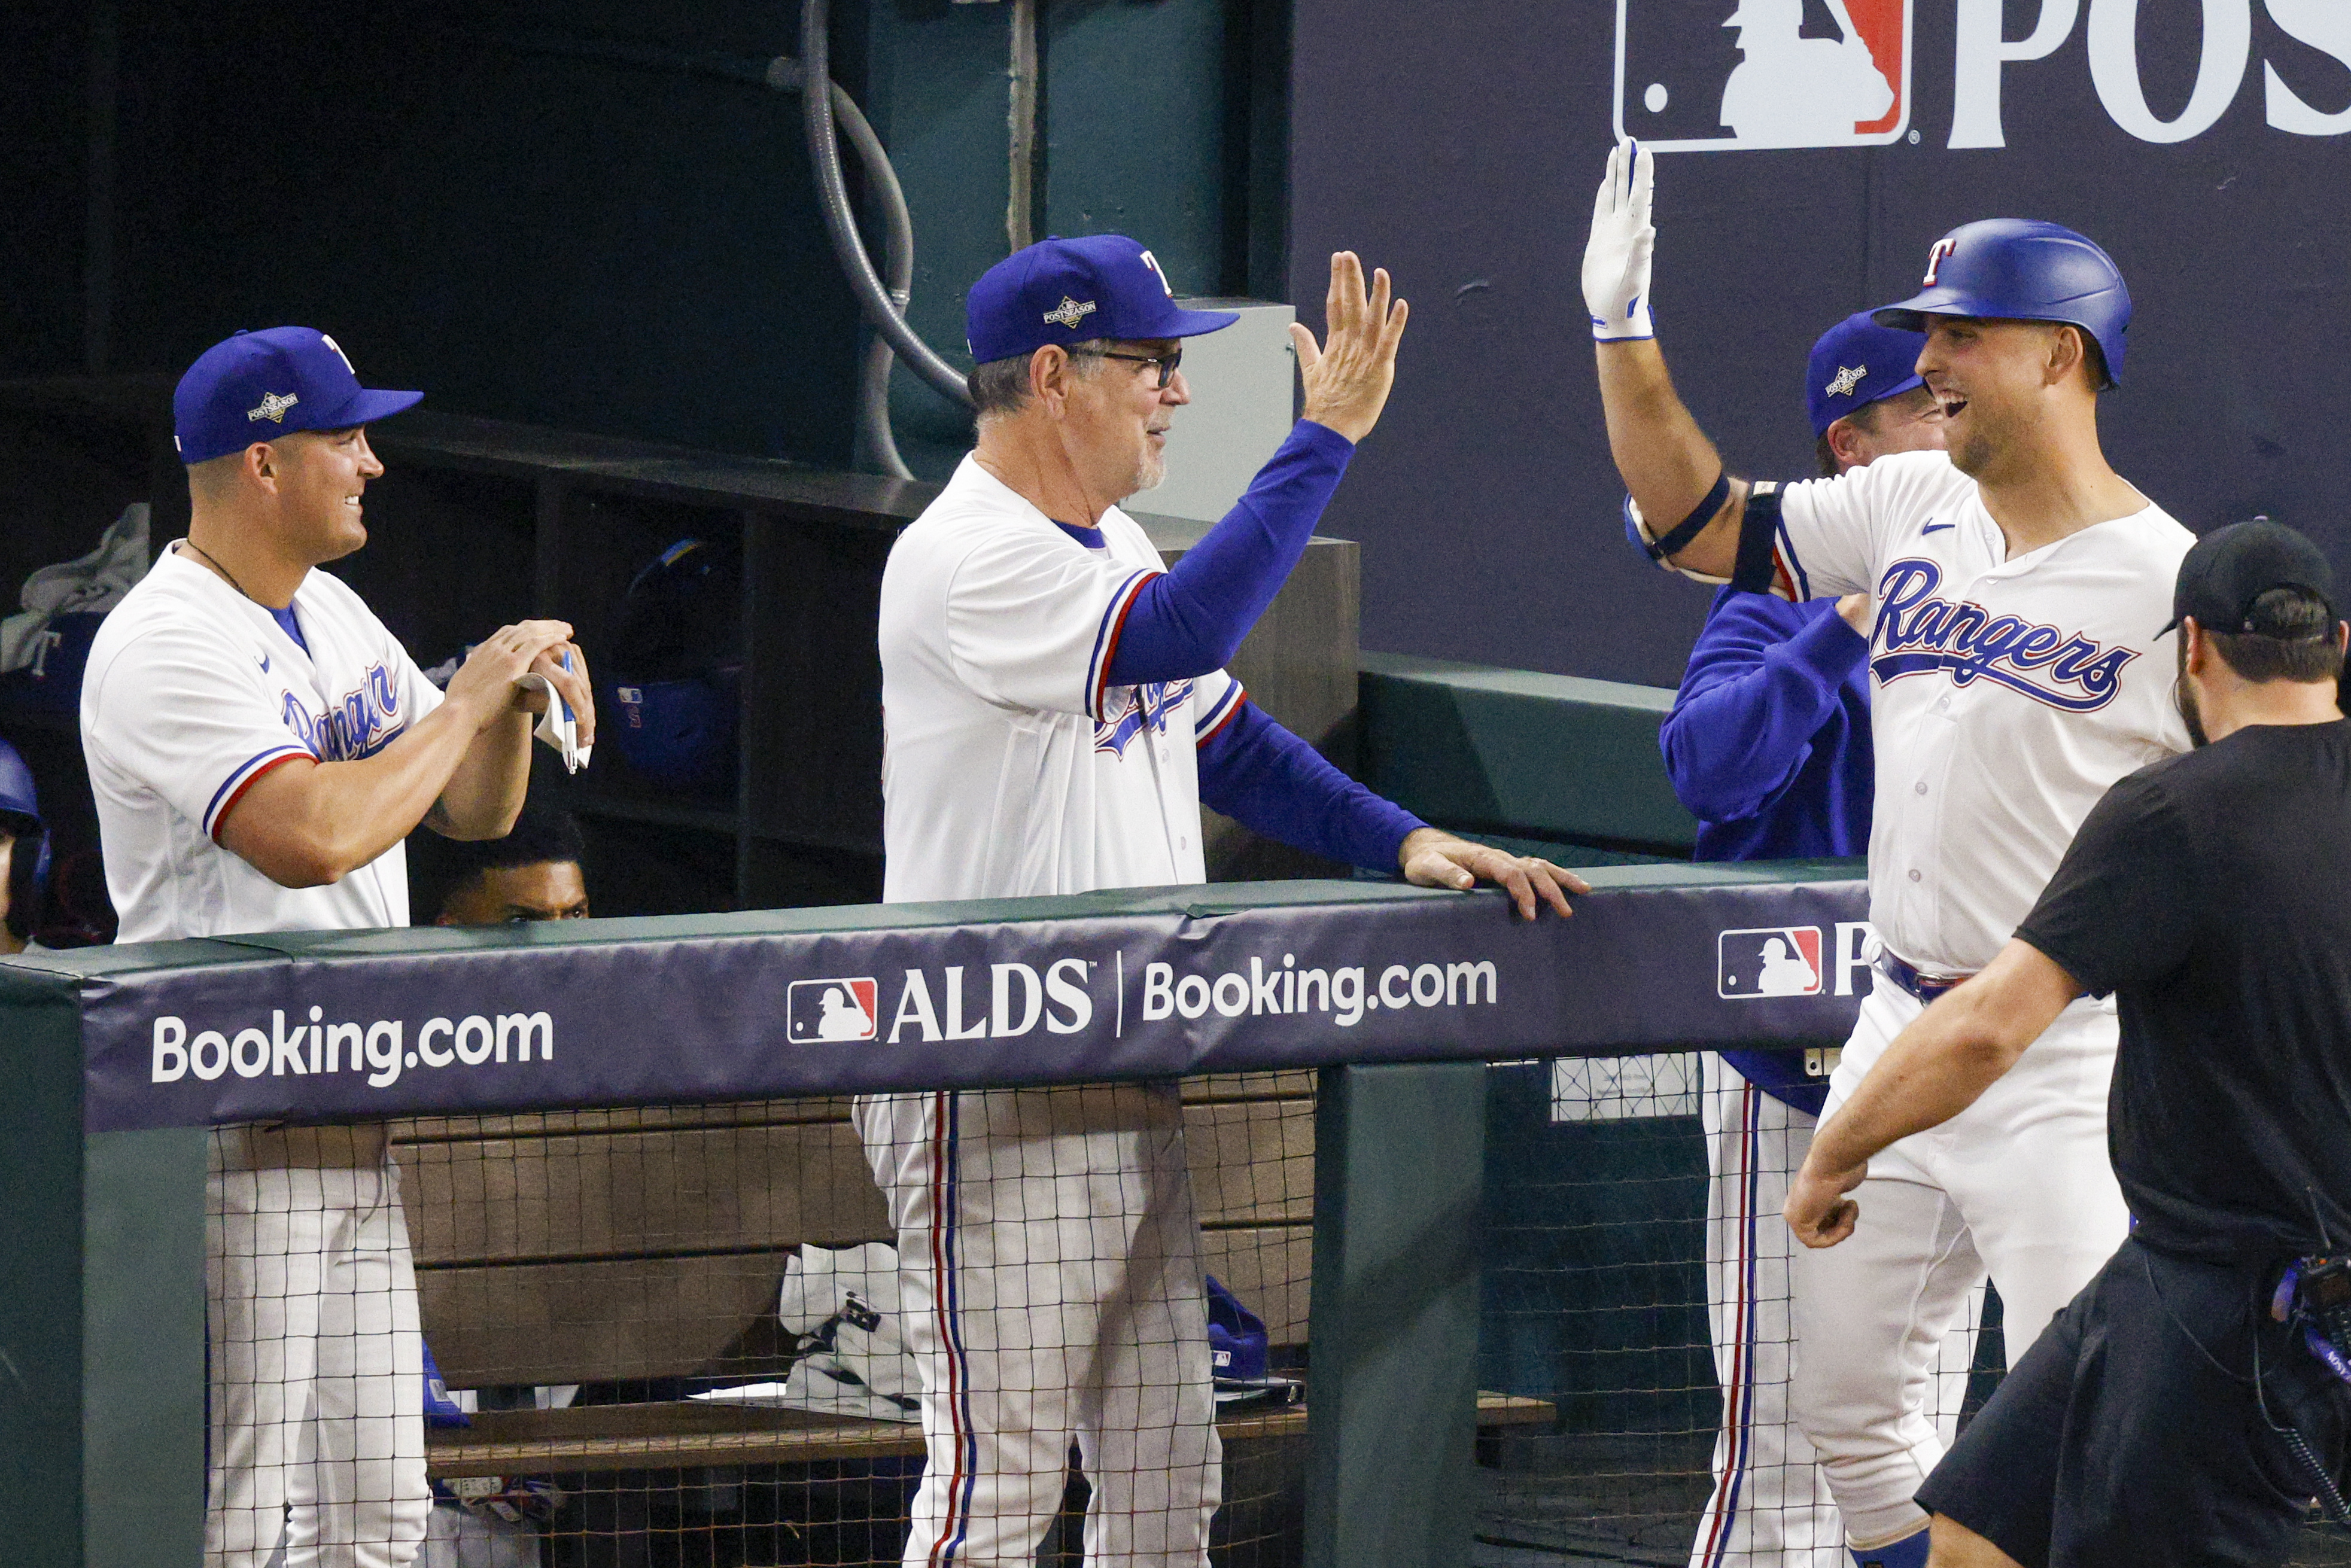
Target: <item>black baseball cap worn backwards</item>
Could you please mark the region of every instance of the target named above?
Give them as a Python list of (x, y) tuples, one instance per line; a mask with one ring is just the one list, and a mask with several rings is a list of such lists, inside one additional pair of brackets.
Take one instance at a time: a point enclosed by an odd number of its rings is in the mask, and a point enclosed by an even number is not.
[(2209, 632), (2233, 634), (2275, 635), (2257, 625), (2252, 615), (2254, 601), (2263, 593), (2276, 588), (2299, 588), (2316, 595), (2329, 611), (2324, 629), (2311, 636), (2331, 636), (2339, 619), (2335, 603), (2332, 568), (2324, 554), (2304, 534), (2265, 517), (2226, 526), (2202, 537), (2183, 558), (2176, 581), (2173, 620), (2161, 630), (2169, 633), (2189, 616)]

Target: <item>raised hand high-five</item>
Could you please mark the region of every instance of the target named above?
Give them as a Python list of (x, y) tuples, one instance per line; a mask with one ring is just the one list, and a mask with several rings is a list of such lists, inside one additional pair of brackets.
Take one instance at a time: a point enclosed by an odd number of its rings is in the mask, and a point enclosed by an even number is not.
[(1650, 304), (1650, 284), (1656, 232), (1652, 220), (1654, 154), (1631, 142), (1619, 142), (1609, 154), (1606, 175), (1596, 194), (1581, 279), (1594, 339), (1607, 342), (1654, 338)]
[(1353, 442), (1360, 442), (1376, 425), (1394, 383), (1395, 358), (1408, 316), (1408, 303), (1399, 298), (1391, 302), (1391, 280), (1384, 269), (1375, 269), (1367, 291), (1360, 258), (1350, 251), (1332, 256), (1331, 282), (1326, 302), (1327, 340), (1319, 346), (1310, 328), (1295, 323), (1290, 329), (1297, 351), (1304, 387), (1303, 417), (1332, 429)]

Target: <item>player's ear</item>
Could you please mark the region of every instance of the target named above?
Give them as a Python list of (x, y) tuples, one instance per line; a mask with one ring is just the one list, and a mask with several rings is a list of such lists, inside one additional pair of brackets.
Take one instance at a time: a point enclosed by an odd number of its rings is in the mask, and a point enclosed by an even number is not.
[(1831, 452), (1844, 469), (1858, 465), (1865, 460), (1861, 450), (1862, 434), (1853, 419), (1848, 415), (1833, 422), (1824, 435)]
[(244, 476), (247, 481), (270, 493), (276, 493), (280, 471), (280, 455), (270, 443), (255, 443), (244, 450), (242, 461)]
[(1072, 369), (1070, 358), (1065, 350), (1055, 345), (1046, 345), (1034, 351), (1029, 361), (1030, 392), (1055, 419), (1061, 417), (1065, 408)]
[(2088, 375), (2086, 353), (2082, 329), (2071, 324), (2058, 324), (2048, 336), (2047, 368), (2049, 383), (2055, 385), (2078, 371)]

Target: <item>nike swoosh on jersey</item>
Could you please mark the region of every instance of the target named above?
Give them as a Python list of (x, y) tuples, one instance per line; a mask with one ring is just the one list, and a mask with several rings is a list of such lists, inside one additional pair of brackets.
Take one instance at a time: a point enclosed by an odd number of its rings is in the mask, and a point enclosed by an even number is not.
[(1956, 526), (1947, 523), (1938, 524), (1930, 521), (1921, 528), (1921, 537), (1939, 531), (1946, 531)]

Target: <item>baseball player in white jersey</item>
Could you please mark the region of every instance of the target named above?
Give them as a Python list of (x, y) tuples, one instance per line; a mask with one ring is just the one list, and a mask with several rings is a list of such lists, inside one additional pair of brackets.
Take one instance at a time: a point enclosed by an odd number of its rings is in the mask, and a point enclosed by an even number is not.
[[(311, 329), (282, 328), (235, 336), (199, 357), (174, 393), (174, 426), (193, 502), (190, 530), (105, 619), (86, 665), (80, 718), (110, 888), (126, 943), (271, 931), (400, 926), (409, 922), (403, 839), (421, 821), (453, 837), (496, 838), (511, 825), (528, 787), (530, 711), (547, 700), (516, 685), (528, 673), (549, 680), (593, 735), (585, 664), (560, 622), (505, 627), (475, 649), (443, 695), (353, 591), (318, 567), (364, 544), (360, 493), (381, 470), (362, 427), (414, 404), (422, 394), (364, 390), (334, 341)], [(422, 1350), (410, 1248), (381, 1127), (244, 1127), (215, 1131), (208, 1182), (209, 1464), (205, 1552), (207, 1567), (402, 1564), (414, 1557), (432, 1507), (423, 1468)]]
[[(2096, 397), (2122, 364), (2130, 305), (2118, 272), (2095, 245), (2054, 225), (2001, 219), (1963, 225), (1931, 247), (1921, 294), (1877, 314), (1883, 323), (1928, 332), (1917, 369), (1945, 409), (1948, 454), (1898, 454), (1837, 478), (1779, 486), (1734, 480), (1674, 392), (1650, 322), (1651, 155), (1628, 145), (1615, 149), (1596, 204), (1583, 275), (1614, 456), (1675, 568), (1801, 599), (1868, 591), (1876, 597), (1870, 646), (1876, 775), (1870, 858), (1873, 921), (1886, 951), (1830, 1089), (1830, 1115), (1924, 1003), (1991, 961), (2035, 900), (2088, 810), (2116, 779), (2189, 745), (2162, 638), (2172, 580), (2192, 537), (2107, 466), (2097, 441)], [(1854, 1241), (1836, 1251), (1807, 1251), (1794, 1272), (1795, 1413), (1826, 1469), (1857, 1563), (1914, 1568), (1927, 1561), (1926, 1515), (1912, 1496), (1942, 1452), (1926, 1396), (1938, 1343), (1987, 1268), (2002, 1295), (2011, 1361), (2107, 1259), (2128, 1222), (2105, 1151), (2105, 1108), (2117, 1032), (2111, 1003), (2078, 1000), (1968, 1113), (1872, 1161)]]
[[(989, 271), (968, 296), (979, 440), (938, 499), (898, 539), (884, 572), (879, 626), (885, 714), (885, 898), (892, 902), (1056, 894), (1204, 881), (1200, 804), (1327, 856), (1462, 889), (1482, 875), (1504, 883), (1526, 917), (1583, 884), (1557, 868), (1448, 838), (1360, 788), (1257, 709), (1221, 667), (1292, 568), (1354, 447), (1384, 407), (1405, 313), (1381, 274), (1368, 296), (1354, 257), (1334, 258), (1327, 349), (1298, 328), (1306, 415), (1237, 507), (1170, 571), (1118, 502), (1158, 481), (1168, 420), (1189, 399), (1178, 368), (1182, 339), (1230, 324), (1231, 315), (1180, 309), (1149, 251), (1120, 235), (1031, 246)], [(908, 1340), (921, 1372), (928, 1459), (904, 1559), (907, 1565), (1029, 1564), (1062, 1500), (1073, 1442), (1092, 1487), (1084, 1550), (1089, 1568), (1203, 1568), (1220, 1483), (1200, 1249), (1175, 1086), (1107, 1085), (1057, 1091), (884, 1095), (860, 1100), (854, 1114), (897, 1229)], [(936, 1039), (935, 1019), (892, 1025)]]

